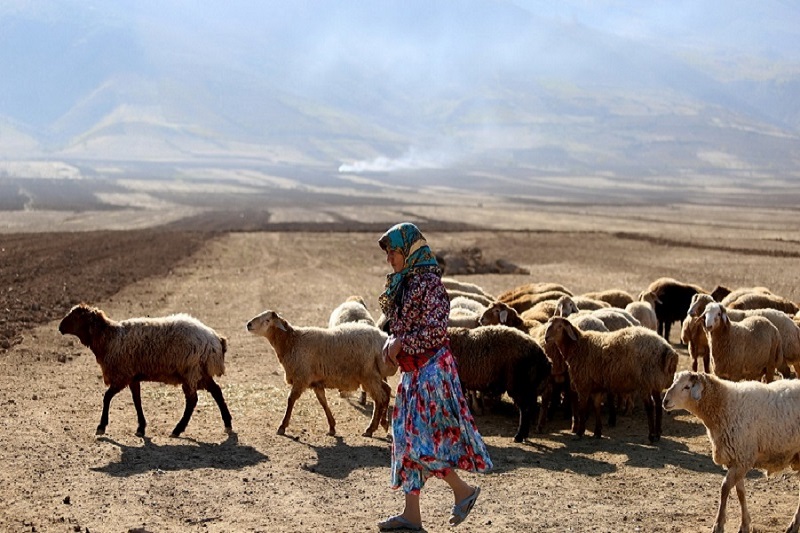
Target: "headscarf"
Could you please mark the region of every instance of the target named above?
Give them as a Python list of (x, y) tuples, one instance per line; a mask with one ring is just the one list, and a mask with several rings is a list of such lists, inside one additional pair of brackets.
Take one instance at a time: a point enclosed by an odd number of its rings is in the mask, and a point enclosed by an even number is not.
[(389, 311), (395, 306), (404, 281), (407, 277), (424, 272), (434, 272), (441, 277), (442, 271), (437, 262), (423, 235), (415, 225), (409, 222), (403, 222), (394, 226), (381, 236), (378, 242), (383, 250), (399, 250), (405, 258), (404, 267), (400, 272), (388, 274), (386, 278), (385, 291), (379, 298), (380, 307), (387, 316)]

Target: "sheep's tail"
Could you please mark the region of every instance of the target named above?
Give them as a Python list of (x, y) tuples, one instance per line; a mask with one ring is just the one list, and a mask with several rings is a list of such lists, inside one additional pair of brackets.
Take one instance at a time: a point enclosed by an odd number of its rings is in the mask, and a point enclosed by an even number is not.
[(208, 352), (205, 363), (205, 369), (208, 375), (213, 377), (223, 375), (225, 371), (225, 355), (227, 351), (227, 338), (218, 335), (219, 345), (217, 346), (212, 345), (212, 349)]

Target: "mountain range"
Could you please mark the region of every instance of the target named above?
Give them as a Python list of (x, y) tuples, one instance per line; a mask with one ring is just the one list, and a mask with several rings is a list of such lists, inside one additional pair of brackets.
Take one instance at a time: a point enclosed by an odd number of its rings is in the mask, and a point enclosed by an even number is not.
[(629, 2), (618, 0), (512, 0), (245, 1), (193, 3), (180, 0), (54, 1), (7, 0), (0, 7), (0, 161), (41, 160), (70, 162), (99, 175), (110, 165), (142, 172), (140, 168), (258, 168), (299, 180), (325, 181), (343, 174), (391, 175), (400, 180), (432, 181), (442, 186), (497, 190), (492, 180), (502, 177), (510, 194), (530, 180), (587, 177), (648, 183), (671, 179), (757, 181), (780, 188), (792, 186), (800, 175), (800, 5), (783, 0), (720, 0)]

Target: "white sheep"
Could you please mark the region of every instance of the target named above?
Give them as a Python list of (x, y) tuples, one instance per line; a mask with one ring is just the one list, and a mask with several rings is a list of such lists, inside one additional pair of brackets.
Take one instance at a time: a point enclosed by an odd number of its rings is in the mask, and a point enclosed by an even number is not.
[[(725, 307), (728, 318), (734, 322), (739, 322), (745, 318), (752, 316), (759, 316), (768, 319), (779, 331), (782, 343), (783, 363), (779, 368), (784, 377), (789, 377), (790, 373), (789, 365), (794, 367), (796, 376), (800, 376), (800, 328), (796, 322), (784, 312), (772, 308), (754, 309), (730, 309)], [(715, 303), (708, 294), (697, 294), (693, 297), (687, 316), (696, 317), (702, 317), (708, 304)]]
[(638, 300), (627, 304), (624, 308), (627, 312), (639, 321), (641, 325), (655, 331), (658, 331), (658, 320), (655, 311), (655, 302), (657, 298), (655, 294), (649, 291), (645, 291), (640, 294)]
[[(356, 295), (352, 295), (334, 309), (329, 318), (328, 327), (333, 328), (345, 323), (362, 323), (374, 326), (377, 325), (368, 309), (365, 302), (361, 296)], [(366, 405), (366, 392), (362, 390), (358, 402), (361, 406)], [(348, 397), (350, 393), (349, 391), (340, 391), (340, 397)]]
[[(709, 374), (682, 371), (678, 373), (663, 399), (663, 407), (668, 411), (683, 409), (698, 417), (705, 426), (712, 450), (713, 462), (728, 469), (721, 487), (718, 511), (712, 531), (723, 532), (726, 519), (726, 509), (729, 493), (735, 486), (741, 509), (740, 532), (750, 532), (751, 517), (746, 505), (745, 476), (752, 468), (766, 470), (768, 475), (790, 467), (795, 471), (800, 470), (800, 380), (779, 380), (768, 384), (752, 381), (730, 382)], [(786, 532), (797, 533), (800, 529), (800, 507), (799, 505)]]
[(737, 381), (745, 379), (757, 380), (763, 377), (767, 382), (772, 381), (776, 369), (783, 363), (782, 344), (779, 331), (768, 319), (758, 316), (748, 317), (738, 322), (731, 322), (724, 306), (718, 303), (711, 303), (706, 306), (704, 324), (708, 337), (713, 373), (722, 378)]
[(227, 347), (227, 340), (195, 318), (183, 313), (155, 318), (132, 318), (118, 322), (110, 319), (99, 309), (81, 304), (73, 307), (59, 324), (59, 333), (74, 335), (93, 352), (102, 371), (104, 381), (108, 388), (104, 396), (101, 419), (96, 431), (96, 435), (104, 435), (108, 423), (110, 402), (116, 394), (126, 387), (130, 389), (137, 414), (138, 425), (135, 436), (145, 436), (146, 423), (141, 404), (140, 381), (152, 381), (182, 386), (185, 397), (184, 414), (170, 435), (177, 438), (186, 428), (198, 401), (197, 389), (205, 389), (211, 394), (218, 406), (227, 432), (232, 432), (231, 417), (220, 388), (212, 377), (224, 375), (224, 357)]
[(562, 296), (556, 303), (556, 307), (554, 316), (569, 317), (575, 314), (588, 314), (601, 320), (609, 331), (613, 331), (632, 326), (641, 326), (640, 322), (634, 318), (631, 314), (622, 309), (608, 307), (588, 310), (580, 308), (574, 298), (569, 296)]
[(325, 388), (334, 388), (347, 391), (355, 390), (360, 386), (368, 393), (375, 404), (371, 421), (363, 436), (371, 436), (380, 424), (388, 430), (387, 411), (391, 389), (382, 376), (391, 375), (382, 356), (382, 347), (388, 336), (378, 328), (366, 324), (348, 323), (332, 328), (292, 326), (275, 311), (267, 310), (249, 321), (245, 328), (252, 334), (265, 337), (273, 348), (285, 373), (285, 381), (291, 388), (284, 417), (277, 431), (278, 435), (283, 435), (289, 423), (295, 402), (307, 388), (312, 388), (325, 412), (329, 427), (328, 435), (335, 435), (335, 421), (326, 400)]
[(480, 295), (494, 301), (494, 296), (493, 296), (481, 287), (473, 283), (465, 282), (449, 277), (443, 277), (440, 279), (447, 290), (454, 290), (467, 293), (471, 293)]
[(377, 324), (368, 309), (365, 302), (361, 296), (354, 295), (349, 297), (334, 309), (329, 318), (328, 327), (334, 327), (346, 323), (358, 322), (374, 326)]
[(594, 403), (595, 417), (594, 437), (600, 439), (602, 432), (601, 412), (602, 401), (606, 394), (638, 396), (644, 402), (648, 423), (648, 438), (651, 443), (660, 439), (662, 415), (661, 404), (661, 393), (672, 381), (678, 363), (678, 354), (667, 341), (651, 330), (638, 326), (608, 332), (582, 331), (564, 317), (553, 317), (548, 323), (545, 330), (545, 343), (554, 343), (569, 368), (571, 385), (577, 396), (579, 417), (575, 426), (576, 434), (580, 437), (584, 434), (590, 401)]

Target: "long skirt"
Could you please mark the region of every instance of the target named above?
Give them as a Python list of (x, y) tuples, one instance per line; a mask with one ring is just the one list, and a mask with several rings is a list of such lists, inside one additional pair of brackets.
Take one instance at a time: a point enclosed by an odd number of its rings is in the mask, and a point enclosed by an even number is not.
[(454, 358), (448, 348), (443, 348), (418, 370), (403, 373), (396, 394), (392, 428), (393, 435), (391, 483), (393, 489), (402, 488), (405, 493), (418, 493), (430, 476), (444, 478), (454, 468), (472, 472), (486, 472), (492, 469), (492, 463), (475, 423), (462, 390)]

